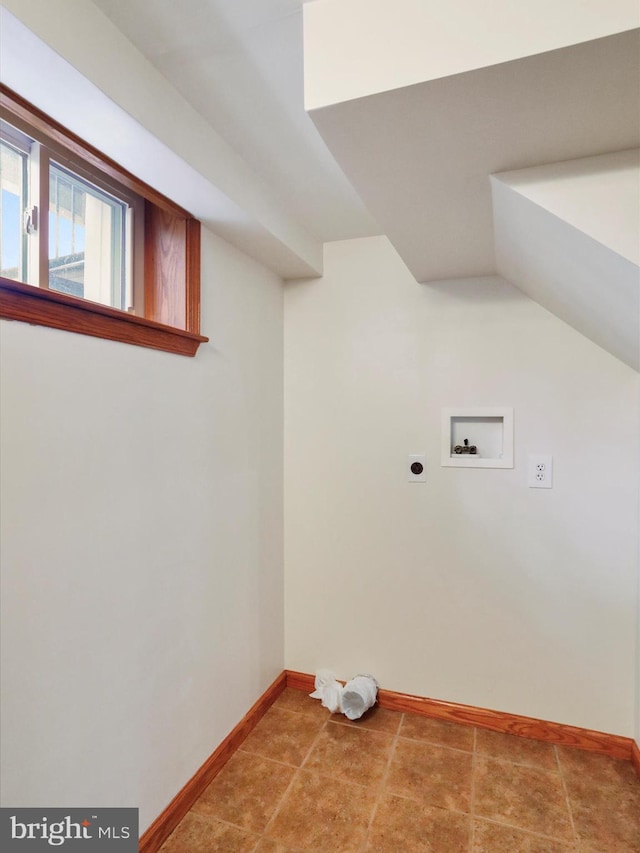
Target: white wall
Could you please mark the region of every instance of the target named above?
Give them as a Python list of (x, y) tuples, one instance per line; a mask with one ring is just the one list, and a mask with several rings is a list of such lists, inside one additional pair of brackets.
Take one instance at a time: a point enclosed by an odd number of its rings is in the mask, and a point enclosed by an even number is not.
[(374, 3), (369, 0), (316, 0), (304, 6), (305, 106), (309, 110), (460, 73), (626, 31), (640, 25), (640, 11), (635, 0), (542, 0), (525, 3), (500, 0), (479, 4), (474, 0), (457, 0), (456, 4), (437, 0), (398, 0)]
[[(538, 717), (630, 736), (633, 732), (638, 540), (638, 375), (499, 278), (418, 286), (385, 237), (326, 245), (324, 278), (315, 283), (289, 283), (285, 296), (285, 656), (287, 667), (308, 672), (331, 666), (342, 678), (371, 671), (385, 688)], [(454, 406), (513, 406), (515, 411), (515, 466), (513, 470), (442, 468), (439, 463), (441, 407)], [(525, 463), (529, 452), (554, 455), (554, 489), (527, 489)], [(407, 453), (427, 453), (427, 484), (408, 484), (405, 471)]]
[(282, 470), (282, 289), (280, 279), (205, 230), (203, 234), (203, 331), (212, 340), (192, 359), (4, 320), (0, 327), (2, 378), (2, 646), (3, 806), (139, 806), (143, 831), (283, 669)]

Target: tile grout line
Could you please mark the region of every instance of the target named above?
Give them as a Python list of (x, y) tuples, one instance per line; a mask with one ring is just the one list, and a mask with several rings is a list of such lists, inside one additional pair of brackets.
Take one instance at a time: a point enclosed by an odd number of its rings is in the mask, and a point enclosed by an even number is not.
[(299, 767), (299, 769), (303, 769), (310, 756), (319, 740), (322, 734), (327, 728), (330, 721), (330, 717), (328, 717), (319, 729), (318, 733), (312, 742)]
[(193, 814), (195, 817), (207, 822), (222, 824), (223, 825), (239, 831), (249, 836), (256, 836), (256, 843), (252, 853), (255, 853), (255, 850), (263, 838), (258, 832), (248, 829), (245, 827), (214, 815), (208, 815), (191, 811), (186, 814)]
[(379, 792), (372, 809), (368, 824), (365, 838), (362, 849), (363, 853), (366, 853), (370, 838), (372, 829), (380, 802), (385, 792), (388, 779), (400, 732), (406, 714), (402, 713), (400, 719), (397, 730), (393, 738), (386, 766), (380, 782), (380, 787)]
[(571, 828), (577, 851), (582, 847), (581, 841), (578, 835), (576, 828), (568, 790), (557, 746), (555, 744), (553, 748), (558, 768), (559, 774), (567, 806)]
[(554, 769), (534, 763), (525, 763), (521, 761), (515, 761), (507, 757), (494, 755), (487, 753), (479, 752), (478, 754), (486, 760), (493, 762), (497, 762), (509, 764), (514, 766), (553, 774), (557, 776), (561, 775), (557, 767)]
[(454, 747), (440, 741), (414, 737), (410, 738), (403, 736), (399, 736), (399, 740), (408, 741), (412, 743), (424, 744), (437, 747), (443, 749), (451, 750), (451, 751), (468, 755), (473, 753), (473, 749), (464, 749), (460, 747)]
[(390, 795), (395, 798), (407, 801), (418, 805), (425, 806), (436, 811), (445, 812), (468, 818), (472, 817), (468, 811), (462, 811), (457, 809), (435, 804), (425, 800), (407, 794), (393, 791)]
[(244, 754), (255, 758), (259, 758), (282, 767), (287, 767), (295, 770), (299, 769), (299, 765), (293, 764), (275, 759), (258, 752), (252, 750), (238, 749), (236, 752)]
[[(262, 839), (261, 834), (244, 826), (224, 819), (215, 815), (202, 813), (195, 811), (194, 813), (193, 808), (188, 811), (184, 817), (190, 816), (205, 823), (220, 824), (241, 832), (246, 835), (256, 837), (256, 848)], [(165, 841), (162, 846), (171, 838), (180, 825), (180, 823)], [(161, 847), (158, 853), (164, 848)], [(252, 849), (255, 851), (255, 847)]]
[(470, 838), (469, 853), (473, 853), (475, 838), (475, 798), (476, 778), (477, 756), (477, 728), (473, 727), (473, 742), (472, 765), (471, 784), (470, 807)]
[(296, 769), (289, 784), (285, 790), (276, 807), (271, 817), (262, 831), (261, 838), (268, 838), (267, 833), (268, 829), (274, 822), (279, 814), (286, 799), (295, 782), (299, 777), (306, 761), (318, 742), (329, 721), (329, 716), (324, 722), (309, 747), (301, 763)]
[(505, 822), (504, 820), (478, 815), (476, 819), (481, 822), (490, 824), (508, 829), (515, 830), (517, 833), (539, 839), (565, 845), (574, 843), (573, 841), (540, 832), (525, 828), (517, 824)]

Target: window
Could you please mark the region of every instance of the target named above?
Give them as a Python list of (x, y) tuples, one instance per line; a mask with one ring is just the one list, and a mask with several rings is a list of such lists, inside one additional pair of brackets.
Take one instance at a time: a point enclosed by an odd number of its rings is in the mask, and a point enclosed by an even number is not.
[(48, 285), (50, 289), (69, 293), (123, 310), (133, 306), (132, 277), (130, 267), (133, 245), (129, 237), (132, 207), (119, 197), (109, 195), (71, 172), (52, 162), (49, 167), (49, 190), (48, 205), (42, 204), (42, 210), (48, 210)]
[[(144, 255), (144, 199), (113, 182), (105, 181), (98, 171), (90, 172), (79, 162), (58, 155), (5, 120), (0, 118), (0, 180), (2, 185), (0, 251), (2, 257), (1, 276), (135, 313), (144, 302), (135, 298), (134, 279), (143, 284), (144, 275), (134, 275), (136, 253)], [(137, 266), (142, 273), (142, 259)], [(138, 240), (135, 235), (138, 220)]]
[(200, 342), (208, 340), (199, 334), (199, 223), (184, 211), (2, 86), (0, 92), (0, 316), (193, 356)]

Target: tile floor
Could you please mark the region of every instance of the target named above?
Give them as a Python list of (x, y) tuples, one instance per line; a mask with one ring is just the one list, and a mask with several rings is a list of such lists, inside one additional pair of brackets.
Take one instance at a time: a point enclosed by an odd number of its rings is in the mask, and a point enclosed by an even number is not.
[(307, 850), (316, 853), (567, 853), (627, 853), (640, 851), (640, 784), (630, 762), (475, 728), (377, 708), (353, 724), (341, 715), (333, 716), (303, 692), (287, 688), (161, 848), (162, 853), (294, 853)]

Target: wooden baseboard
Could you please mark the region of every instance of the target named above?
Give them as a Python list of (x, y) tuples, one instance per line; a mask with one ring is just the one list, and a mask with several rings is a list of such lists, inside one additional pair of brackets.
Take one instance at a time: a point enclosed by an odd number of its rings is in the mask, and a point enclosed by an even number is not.
[(637, 742), (632, 740), (631, 755), (631, 760), (633, 764), (634, 768), (639, 779), (640, 779), (640, 748)]
[(282, 672), (252, 707), (238, 724), (222, 742), (139, 839), (139, 853), (156, 853), (184, 816), (257, 724), (265, 713), (286, 687), (286, 673)]
[[(486, 729), (597, 752), (621, 759), (632, 760), (640, 776), (640, 752), (632, 739), (620, 736), (498, 711), (421, 697), (380, 689), (378, 693), (378, 703), (381, 707), (396, 711), (408, 712), (438, 719), (470, 725)], [(311, 692), (314, 688), (314, 677), (308, 674), (286, 670), (286, 686)]]
[(296, 689), (310, 693), (315, 690), (315, 676), (303, 673), (289, 670), (285, 670), (286, 682), (286, 687)]

